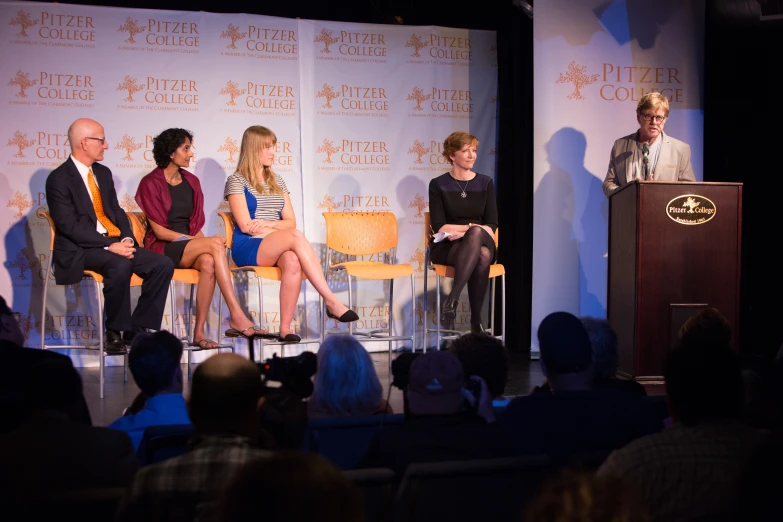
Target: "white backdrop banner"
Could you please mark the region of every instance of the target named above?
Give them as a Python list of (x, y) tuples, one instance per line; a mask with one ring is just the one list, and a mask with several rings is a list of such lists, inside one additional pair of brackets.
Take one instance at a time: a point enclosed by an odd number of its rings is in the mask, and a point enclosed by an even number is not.
[[(410, 304), (422, 295), (423, 213), (428, 207), (428, 182), (449, 169), (440, 153), (443, 140), (452, 131), (466, 130), (481, 140), (476, 171), (495, 176), (497, 69), (495, 33), (435, 27), (406, 27), (307, 21), (253, 15), (140, 10), (27, 2), (0, 3), (1, 81), (3, 145), (0, 149), (0, 190), (7, 199), (1, 223), (6, 271), (0, 271), (0, 292), (21, 316), (28, 346), (38, 346), (42, 326), (47, 344), (97, 344), (96, 303), (89, 286), (63, 287), (44, 281), (49, 252), (49, 228), (35, 213), (46, 206), (45, 181), (50, 171), (69, 157), (66, 129), (78, 117), (91, 117), (104, 125), (110, 145), (104, 163), (112, 169), (120, 203), (127, 211), (138, 211), (134, 196), (140, 179), (153, 169), (152, 138), (167, 127), (183, 127), (194, 133), (195, 160), (190, 169), (200, 178), (205, 195), (206, 235), (224, 232), (216, 212), (229, 209), (222, 198), (225, 179), (236, 167), (242, 134), (249, 125), (265, 125), (279, 137), (274, 167), (289, 187), (299, 227), (322, 254), (324, 249), (324, 211), (392, 211), (397, 217), (399, 228), (398, 262), (415, 264), (418, 280), (417, 296), (412, 296), (404, 279), (395, 285), (395, 330), (410, 333)], [(362, 329), (384, 327), (389, 319), (388, 285), (360, 283), (354, 303)], [(254, 280), (237, 280), (236, 288), (254, 319), (275, 331), (279, 328), (278, 283), (263, 282), (265, 316), (259, 319)], [(317, 336), (317, 296), (308, 285), (301, 298), (293, 329)], [(183, 336), (188, 320), (186, 289), (177, 287), (177, 300), (165, 315), (162, 327)], [(217, 298), (213, 299), (209, 334), (217, 338)], [(49, 284), (46, 313), (41, 313), (43, 284)], [(469, 310), (465, 296), (459, 321), (468, 324)], [(346, 300), (345, 282), (336, 281), (332, 287)], [(97, 364), (97, 357), (83, 356), (82, 364)], [(424, 327), (421, 310), (415, 326)], [(330, 321), (326, 328), (333, 332), (339, 327)]]
[(703, 180), (703, 112), (702, 107), (704, 0), (654, 3), (632, 0), (609, 2), (594, 0), (555, 0), (537, 3), (534, 21), (535, 100), (534, 119), (534, 225), (532, 326), (531, 350), (538, 351), (536, 332), (541, 320), (552, 311), (567, 311), (579, 316), (606, 317), (608, 201), (602, 192), (602, 182), (607, 172), (609, 156), (614, 140), (638, 130), (635, 107), (644, 92), (659, 91), (669, 99), (670, 113), (664, 132), (691, 145), (693, 167), (698, 181)]

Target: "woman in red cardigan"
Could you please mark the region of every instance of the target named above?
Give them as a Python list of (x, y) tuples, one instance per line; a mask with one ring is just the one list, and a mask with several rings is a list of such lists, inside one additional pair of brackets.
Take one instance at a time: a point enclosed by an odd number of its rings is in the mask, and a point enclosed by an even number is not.
[(196, 300), (196, 317), (192, 345), (203, 349), (216, 348), (218, 343), (206, 337), (204, 329), (216, 282), (225, 299), (230, 314), (229, 329), (224, 333), (230, 337), (244, 337), (250, 339), (256, 336), (267, 336), (267, 331), (254, 325), (241, 308), (234, 294), (225, 248), (226, 239), (219, 235), (205, 237), (202, 231), (205, 220), (203, 205), (203, 195), (198, 178), (186, 170), (192, 157), (192, 134), (185, 129), (171, 128), (162, 132), (153, 139), (153, 156), (158, 167), (141, 180), (135, 199), (147, 218), (150, 225), (145, 236), (144, 247), (152, 251), (163, 254), (172, 259), (176, 268), (194, 268), (200, 271)]

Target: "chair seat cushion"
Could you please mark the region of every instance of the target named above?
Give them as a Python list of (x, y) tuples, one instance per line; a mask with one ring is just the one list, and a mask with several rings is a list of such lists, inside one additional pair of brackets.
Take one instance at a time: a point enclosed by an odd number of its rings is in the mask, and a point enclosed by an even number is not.
[[(436, 264), (431, 264), (431, 269), (435, 271), (436, 275), (443, 277), (454, 278), (455, 273), (453, 266)], [(490, 268), (489, 278), (499, 277), (497, 276), (505, 275), (505, 267), (501, 264), (492, 264)]]
[(331, 269), (343, 269), (350, 275), (361, 279), (382, 280), (393, 279), (412, 275), (414, 272), (413, 266), (409, 264), (389, 264), (373, 261), (351, 261), (332, 265)]
[(171, 280), (188, 284), (198, 284), (200, 273), (197, 269), (175, 269)]
[[(103, 283), (103, 276), (96, 272), (89, 270), (84, 270), (84, 276), (89, 277), (95, 280), (100, 283)], [(132, 274), (130, 285), (132, 287), (137, 287), (143, 285), (143, 279), (139, 276), (135, 274)]]

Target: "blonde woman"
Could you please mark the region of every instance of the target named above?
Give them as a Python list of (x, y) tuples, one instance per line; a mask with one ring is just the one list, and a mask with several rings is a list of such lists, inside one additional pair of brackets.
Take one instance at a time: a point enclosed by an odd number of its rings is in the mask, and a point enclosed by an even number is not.
[(296, 227), (296, 220), (287, 187), (283, 179), (272, 170), (276, 137), (270, 129), (262, 126), (251, 126), (244, 132), (236, 172), (227, 178), (224, 194), (236, 223), (232, 246), (232, 257), (237, 266), (278, 266), (282, 271), (280, 295), (280, 322), (279, 341), (295, 343), (300, 341), (300, 337), (291, 331), (291, 325), (301, 286), (301, 272), (305, 274), (318, 293), (324, 298), (328, 316), (342, 322), (358, 321), (358, 315), (340, 302), (328, 287), (317, 256), (307, 239)]

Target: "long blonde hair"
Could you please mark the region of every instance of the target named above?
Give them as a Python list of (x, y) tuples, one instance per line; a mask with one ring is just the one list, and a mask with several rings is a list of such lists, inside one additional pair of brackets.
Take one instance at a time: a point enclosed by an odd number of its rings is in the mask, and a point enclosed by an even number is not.
[[(276, 135), (268, 128), (261, 126), (252, 126), (244, 130), (236, 172), (245, 178), (255, 189), (259, 194), (267, 194), (282, 195), (283, 191), (275, 178), (275, 174), (272, 169), (261, 164), (258, 152), (270, 144), (275, 145), (277, 141)], [(261, 183), (266, 183), (266, 189)]]

